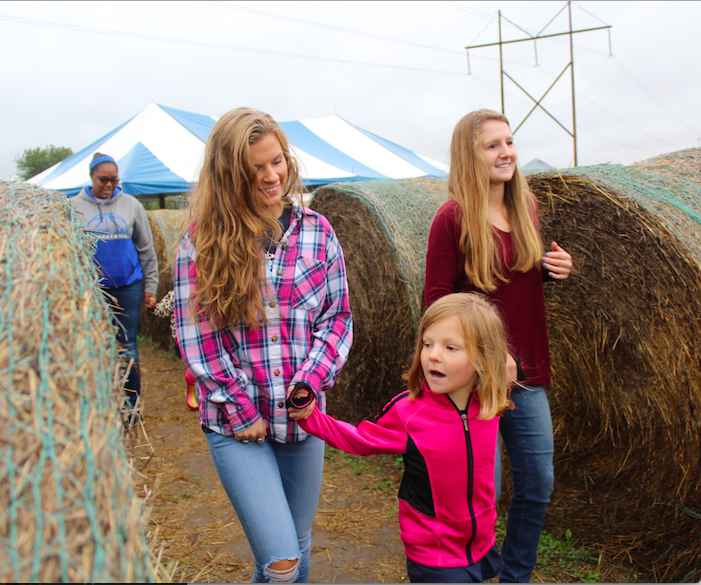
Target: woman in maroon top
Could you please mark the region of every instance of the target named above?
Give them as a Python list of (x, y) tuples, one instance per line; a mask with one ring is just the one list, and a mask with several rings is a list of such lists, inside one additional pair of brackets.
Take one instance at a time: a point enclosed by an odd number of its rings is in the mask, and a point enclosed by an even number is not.
[[(545, 255), (538, 230), (537, 204), (517, 163), (517, 155), (507, 117), (491, 110), (480, 110), (463, 117), (455, 127), (451, 144), (451, 164), (448, 182), (449, 199), (438, 211), (431, 226), (426, 261), (425, 301), (427, 306), (443, 296), (456, 292), (478, 292), (487, 295), (501, 312), (511, 352), (510, 365), (515, 380), (511, 396), (516, 408), (503, 414), (499, 430), (509, 456), (514, 486), (502, 551), (501, 582), (528, 582), (536, 562), (537, 547), (553, 483), (553, 437), (551, 417), (545, 387), (550, 384), (550, 361), (543, 291), (543, 280), (566, 280), (573, 269), (572, 257), (555, 242)], [(496, 483), (497, 497), (501, 487), (501, 458), (497, 457)]]

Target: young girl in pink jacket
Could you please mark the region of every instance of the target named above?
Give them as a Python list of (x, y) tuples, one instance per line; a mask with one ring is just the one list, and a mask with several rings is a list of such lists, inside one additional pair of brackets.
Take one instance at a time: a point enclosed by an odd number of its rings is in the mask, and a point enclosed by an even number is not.
[(302, 428), (335, 448), (358, 455), (402, 454), (406, 470), (398, 493), (400, 531), (407, 558), (407, 571), (412, 582), (481, 582), (498, 574), (501, 563), (495, 544), (494, 468), (499, 417), (503, 409), (513, 407), (508, 397), (507, 350), (502, 322), (497, 312), (485, 298), (478, 295), (452, 294), (439, 299), (427, 309), (421, 322), (412, 367), (406, 377), (410, 389), (395, 396), (373, 421), (365, 420), (355, 425), (339, 421), (315, 408), (305, 419), (300, 409), (315, 399), (313, 395), (300, 386), (291, 397), (289, 412)]

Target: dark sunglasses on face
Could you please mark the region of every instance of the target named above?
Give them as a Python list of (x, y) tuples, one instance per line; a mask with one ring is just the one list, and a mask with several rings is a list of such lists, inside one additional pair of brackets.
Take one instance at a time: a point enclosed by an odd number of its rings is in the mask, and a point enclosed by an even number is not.
[(104, 185), (108, 183), (109, 182), (115, 185), (119, 182), (119, 178), (117, 177), (111, 177), (111, 178), (103, 176), (98, 176), (97, 178), (100, 182), (100, 183)]

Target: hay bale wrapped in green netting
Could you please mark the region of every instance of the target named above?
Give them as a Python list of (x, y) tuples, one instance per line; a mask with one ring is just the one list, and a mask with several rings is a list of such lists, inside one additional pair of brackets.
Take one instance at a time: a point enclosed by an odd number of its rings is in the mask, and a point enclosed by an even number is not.
[(153, 582), (142, 507), (132, 488), (132, 473), (126, 457), (118, 411), (118, 364), (115, 334), (92, 259), (93, 246), (64, 194), (21, 183), (0, 181), (0, 582)]
[[(147, 211), (159, 267), (159, 284), (157, 292), (157, 300), (160, 301), (167, 293), (173, 289), (175, 259), (179, 242), (179, 235), (183, 221), (189, 212), (185, 210), (162, 209)], [(139, 325), (140, 332), (151, 337), (161, 348), (168, 350), (175, 349), (170, 327), (170, 320), (155, 315), (142, 307)]]
[(693, 181), (701, 181), (701, 148), (691, 148), (661, 155), (632, 164), (632, 167), (672, 177), (676, 179), (681, 178)]
[(543, 232), (571, 252), (577, 265), (569, 282), (545, 288), (555, 383), (550, 395), (556, 438), (556, 472), (559, 484), (554, 497), (566, 499), (568, 514), (620, 547), (647, 554), (646, 568), (655, 569), (657, 580), (681, 580), (696, 570), (694, 581), (701, 577), (701, 415), (701, 183), (688, 180), (684, 161), (691, 154), (685, 150), (675, 162), (674, 153), (665, 156), (664, 173), (642, 169), (660, 167), (660, 158), (633, 166), (601, 165), (531, 175), (528, 183), (539, 200)]
[(407, 384), (400, 378), (410, 365), (417, 327), (422, 315), (426, 249), (431, 220), (447, 196), (446, 181), (438, 179), (412, 179), (408, 180), (381, 180), (331, 184), (318, 188), (314, 193), (310, 207), (325, 216), (331, 223), (343, 248), (348, 276), (351, 308), (354, 319), (354, 342), (346, 365), (334, 389), (328, 394), (329, 412), (351, 422), (377, 414), (383, 405)]

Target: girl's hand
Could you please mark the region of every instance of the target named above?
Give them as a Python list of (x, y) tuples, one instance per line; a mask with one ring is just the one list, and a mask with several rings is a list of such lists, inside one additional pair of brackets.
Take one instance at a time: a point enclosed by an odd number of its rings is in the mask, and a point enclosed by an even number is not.
[(249, 442), (261, 444), (264, 442), (267, 435), (267, 427), (265, 421), (260, 417), (253, 425), (234, 435), (235, 439), (243, 443), (249, 443)]
[[(295, 407), (288, 408), (289, 417), (295, 420), (302, 420), (308, 418), (314, 410), (316, 406), (316, 398), (314, 395), (311, 403), (302, 409), (294, 408)], [(294, 391), (294, 386), (290, 386), (288, 390), (288, 397), (294, 394), (294, 398), (303, 399), (308, 397), (311, 390), (305, 387), (301, 387)]]
[(547, 252), (543, 258), (543, 266), (548, 270), (548, 274), (555, 280), (565, 280), (570, 276), (573, 270), (573, 263), (571, 255), (553, 241), (552, 246), (553, 251)]

